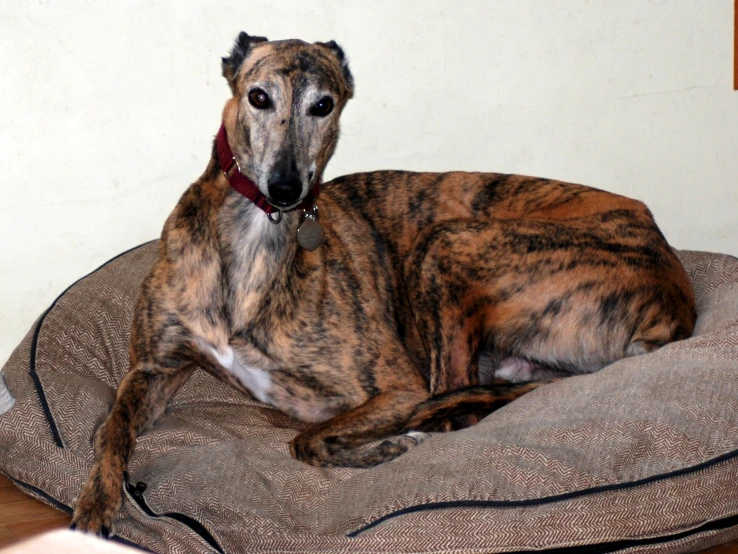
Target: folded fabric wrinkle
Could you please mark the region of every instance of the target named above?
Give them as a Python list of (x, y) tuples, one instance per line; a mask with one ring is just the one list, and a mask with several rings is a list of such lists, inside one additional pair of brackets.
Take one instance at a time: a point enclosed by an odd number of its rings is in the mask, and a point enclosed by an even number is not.
[(4, 372), (0, 371), (0, 415), (4, 414), (12, 409), (15, 403), (15, 399), (14, 398), (7, 387), (4, 376)]

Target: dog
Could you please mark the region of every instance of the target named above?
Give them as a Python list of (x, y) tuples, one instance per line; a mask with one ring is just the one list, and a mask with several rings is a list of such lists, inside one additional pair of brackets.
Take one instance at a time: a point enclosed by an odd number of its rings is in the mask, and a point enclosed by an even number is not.
[(691, 335), (696, 317), (694, 295), (688, 277), (644, 203), (581, 185), (517, 175), (454, 172), (441, 174), (383, 171), (345, 176), (321, 186), (322, 175), (337, 143), (341, 113), (355, 86), (343, 50), (334, 42), (274, 41), (241, 33), (221, 68), (233, 94), (223, 109), (222, 122), (206, 171), (182, 196), (163, 228), (158, 261), (144, 281), (132, 324), (130, 370), (121, 382), (111, 412), (96, 434), (94, 464), (75, 504), (73, 527), (106, 536), (121, 504), (123, 475), (138, 435), (154, 423), (173, 394), (199, 367), (234, 387), (312, 426), (292, 439), (290, 450), (294, 458), (313, 465), (368, 467), (394, 459), (428, 436), (426, 432), (460, 428), (547, 382), (564, 376), (594, 372), (623, 357), (643, 354)]

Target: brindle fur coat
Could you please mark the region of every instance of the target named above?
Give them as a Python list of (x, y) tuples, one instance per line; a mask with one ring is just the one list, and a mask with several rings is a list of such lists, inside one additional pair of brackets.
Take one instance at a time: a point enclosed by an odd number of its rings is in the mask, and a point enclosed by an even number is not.
[[(334, 43), (272, 42), (242, 33), (222, 69), (233, 93), (223, 112), (223, 123), (240, 170), (274, 204), (285, 209), (279, 224), (230, 187), (215, 151), (203, 175), (184, 194), (163, 228), (160, 258), (144, 283), (131, 334), (131, 370), (121, 382), (112, 412), (97, 433), (95, 464), (75, 506), (74, 525), (89, 532), (106, 534), (120, 505), (123, 474), (138, 435), (154, 422), (178, 387), (198, 368), (313, 426), (296, 436), (290, 446), (293, 456), (310, 464), (366, 467), (391, 460), (427, 436), (417, 431), (457, 428), (540, 385), (540, 377), (593, 372), (625, 356), (643, 354), (691, 334), (696, 317), (691, 282), (642, 202), (584, 186), (516, 175), (453, 172), (441, 174), (383, 171), (346, 176), (324, 184), (318, 202), (324, 239), (315, 251), (301, 249), (295, 238), (302, 214), (287, 208), (298, 204), (319, 181), (338, 140), (338, 118), (354, 87), (343, 51)], [(406, 435), (366, 447), (369, 442), (402, 434)]]

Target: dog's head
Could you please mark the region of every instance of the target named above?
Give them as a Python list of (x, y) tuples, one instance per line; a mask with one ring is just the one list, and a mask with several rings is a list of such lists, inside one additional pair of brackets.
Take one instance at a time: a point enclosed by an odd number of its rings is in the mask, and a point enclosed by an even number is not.
[(299, 203), (318, 180), (335, 148), (339, 130), (339, 117), (346, 102), (353, 94), (353, 81), (344, 52), (335, 42), (309, 44), (299, 40), (269, 41), (263, 37), (254, 37), (242, 32), (237, 38), (230, 55), (222, 60), (222, 69), (234, 96), (226, 105), (223, 116), (231, 147), (243, 174), (250, 178), (273, 205), (279, 208), (289, 208)]

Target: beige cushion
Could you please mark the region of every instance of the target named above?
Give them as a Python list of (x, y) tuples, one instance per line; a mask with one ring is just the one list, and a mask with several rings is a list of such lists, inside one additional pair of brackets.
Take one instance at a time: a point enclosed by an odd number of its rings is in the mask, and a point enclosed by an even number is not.
[[(204, 372), (197, 372), (180, 390), (157, 425), (141, 437), (128, 467), (132, 483), (146, 483), (142, 505), (128, 492), (115, 528), (120, 538), (158, 552), (276, 552), (439, 553), (528, 551), (597, 545), (596, 551), (683, 552), (738, 538), (738, 259), (718, 254), (683, 252), (679, 253), (696, 287), (699, 317), (694, 337), (652, 353), (618, 362), (593, 375), (577, 377), (540, 388), (466, 430), (435, 436), (396, 460), (370, 470), (313, 468), (291, 459), (286, 444), (304, 425), (227, 387)], [(157, 256), (156, 241), (123, 254), (69, 288), (31, 330), (5, 366), (6, 382), (17, 404), (0, 418), (0, 468), (28, 492), (61, 507), (71, 507), (92, 463), (91, 439), (113, 402), (116, 385), (128, 368), (127, 336), (139, 285)]]

